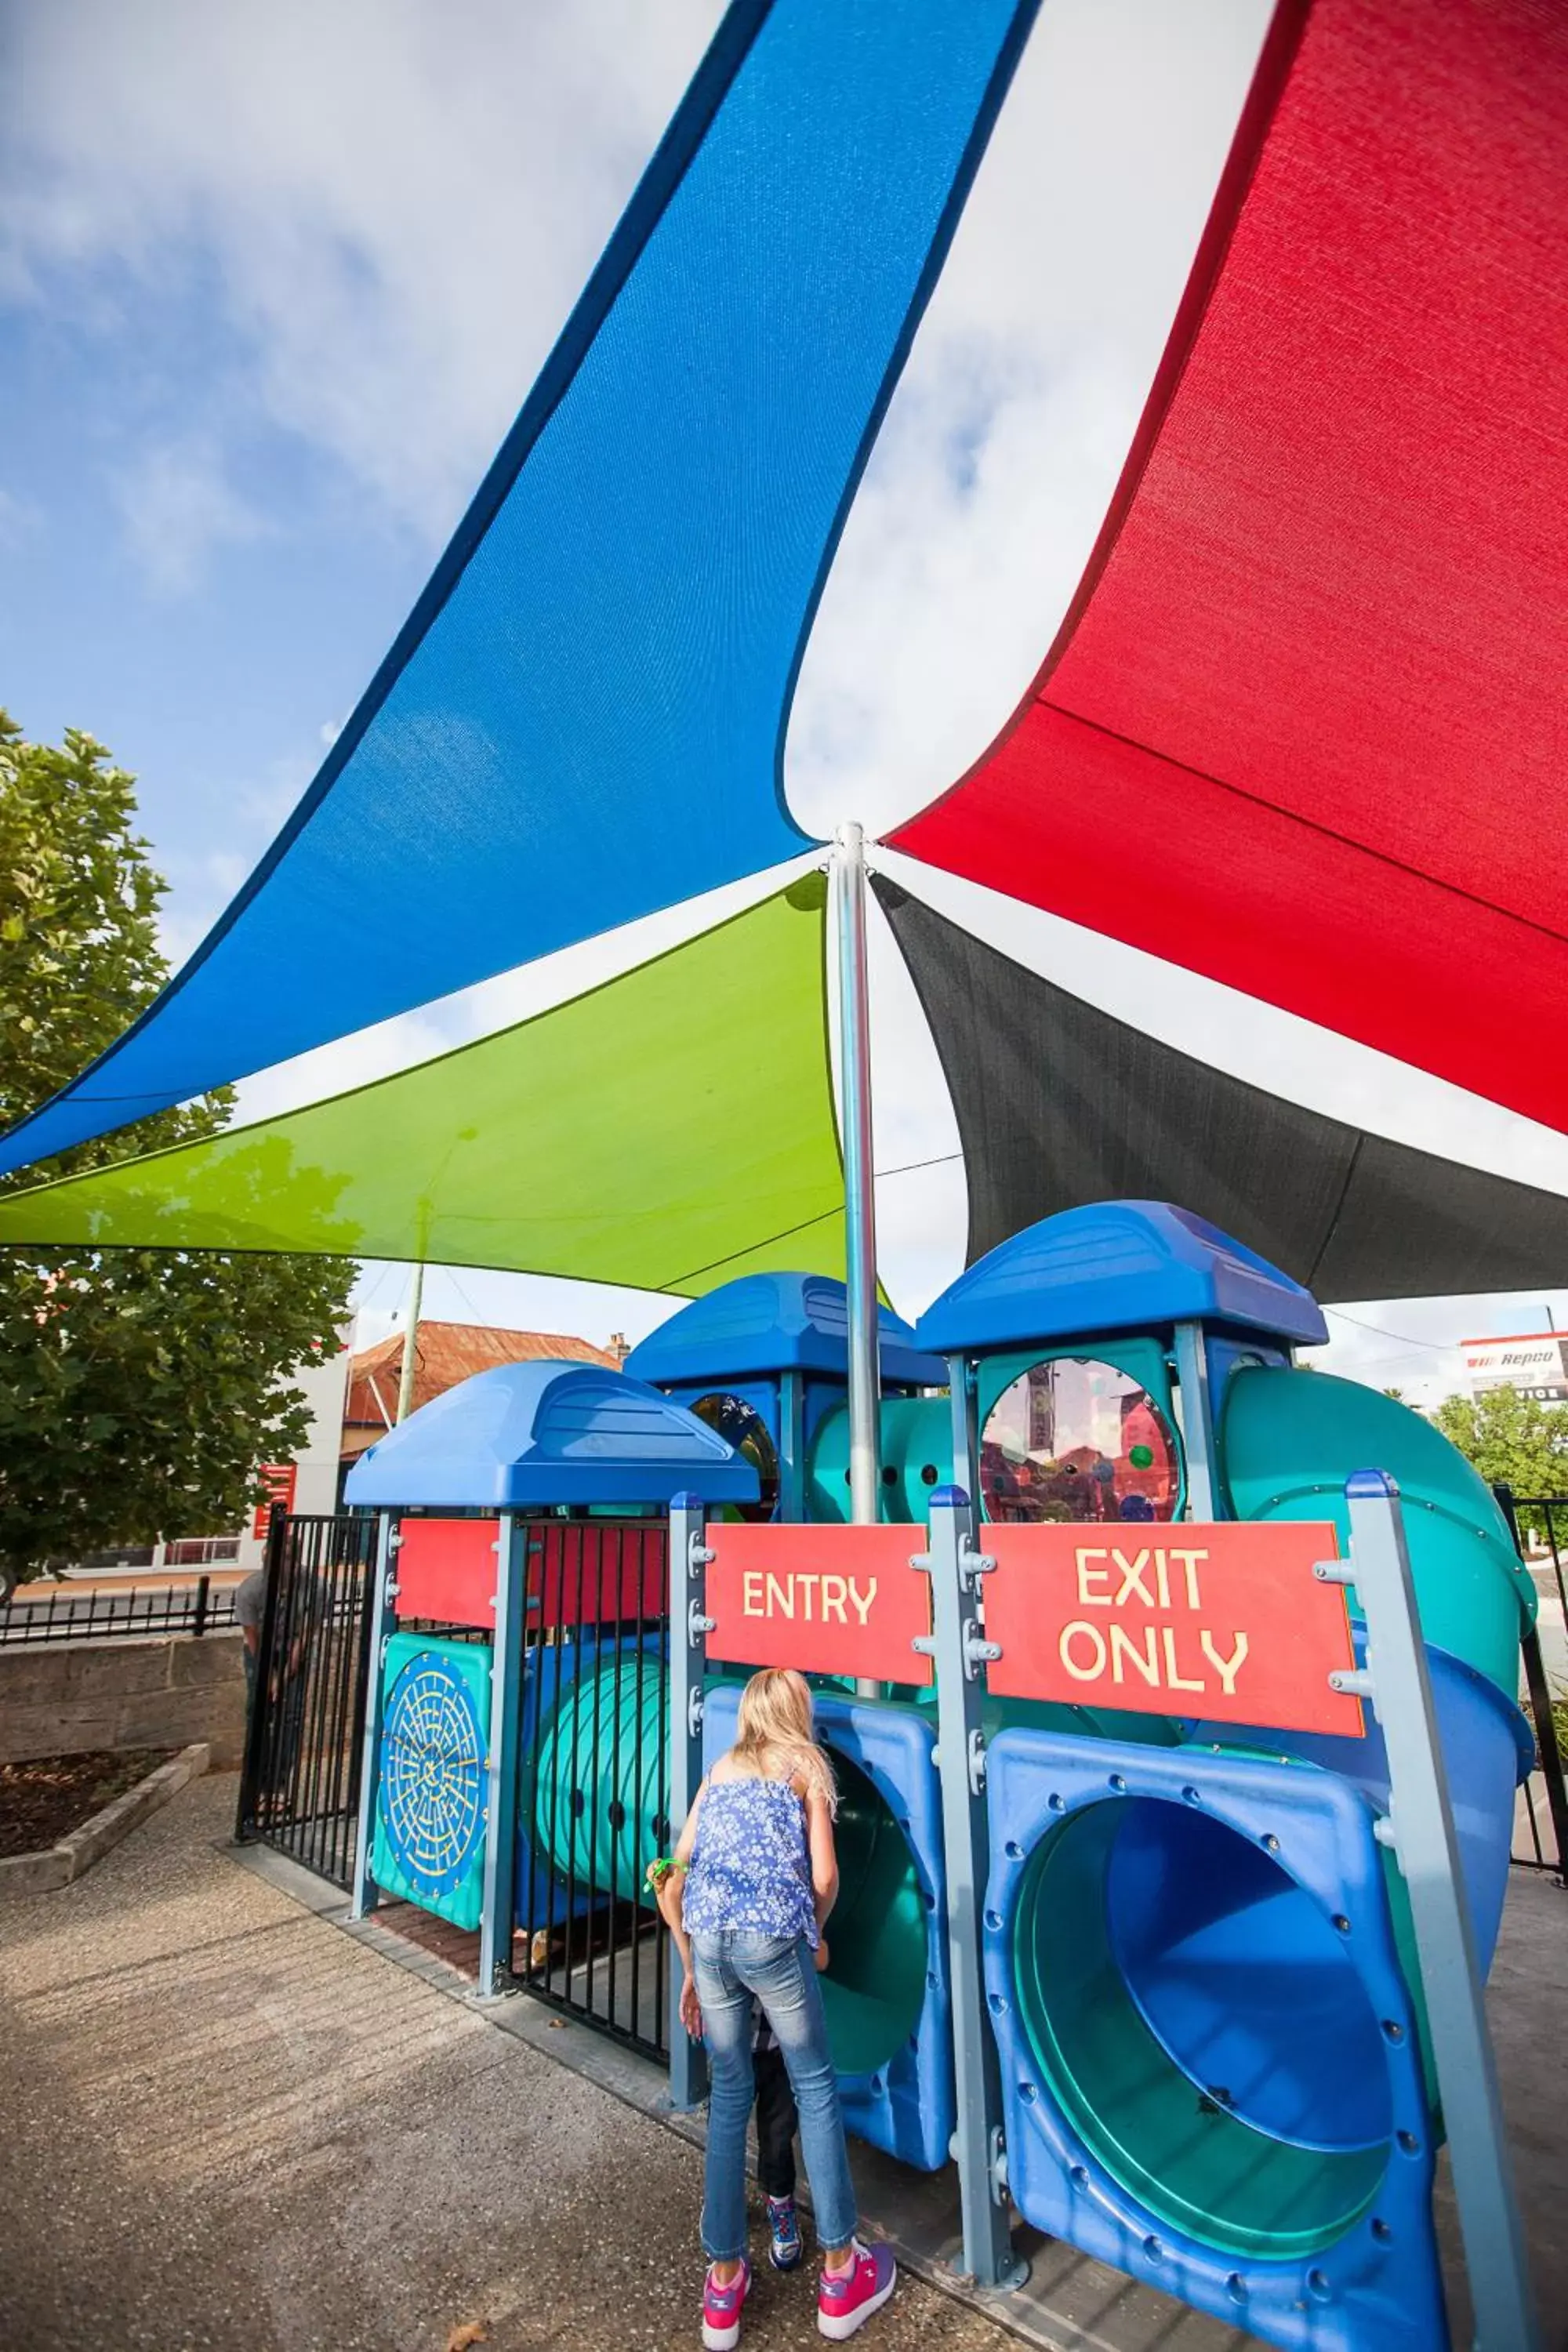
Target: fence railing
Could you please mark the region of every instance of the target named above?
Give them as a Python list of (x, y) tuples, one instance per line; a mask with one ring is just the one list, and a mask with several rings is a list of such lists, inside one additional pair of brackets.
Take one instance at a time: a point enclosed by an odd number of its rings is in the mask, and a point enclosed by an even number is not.
[(46, 1593), (30, 1594), (28, 1586), (19, 1587), (7, 1606), (0, 1607), (0, 1647), (29, 1643), (135, 1638), (166, 1634), (199, 1635), (235, 1627), (234, 1586), (227, 1580), (215, 1589), (210, 1576), (204, 1573), (180, 1583), (116, 1591), (93, 1587), (52, 1586)]
[(1520, 1791), (1510, 1861), (1517, 1865), (1563, 1874), (1568, 1863), (1568, 1789), (1564, 1774), (1564, 1749), (1568, 1748), (1568, 1578), (1564, 1547), (1568, 1542), (1568, 1497), (1523, 1497), (1499, 1485), (1493, 1491), (1508, 1519), (1521, 1559), (1535, 1583), (1540, 1607), (1536, 1627), (1521, 1638), (1521, 1661), (1526, 1701), (1536, 1735), (1538, 1765)]

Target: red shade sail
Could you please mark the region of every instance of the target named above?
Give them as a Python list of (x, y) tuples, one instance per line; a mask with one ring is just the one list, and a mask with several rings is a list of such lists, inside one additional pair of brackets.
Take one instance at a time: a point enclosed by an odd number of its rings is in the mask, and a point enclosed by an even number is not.
[(1568, 774), (1563, 759), (1568, 486), (1568, 9), (1544, 0), (1321, 0), (1279, 11), (1181, 318), (1089, 571), (1031, 693), (996, 745), (947, 796), (891, 836), (899, 847), (1294, 1011), (1557, 1126), (1568, 1124)]

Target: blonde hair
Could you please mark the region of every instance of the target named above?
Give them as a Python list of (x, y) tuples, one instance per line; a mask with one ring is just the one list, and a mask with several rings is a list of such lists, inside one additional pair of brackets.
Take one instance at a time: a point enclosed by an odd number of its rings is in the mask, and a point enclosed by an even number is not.
[(792, 1669), (764, 1668), (752, 1676), (742, 1692), (738, 1712), (738, 1736), (729, 1754), (745, 1769), (766, 1774), (769, 1762), (786, 1765), (789, 1776), (803, 1779), (808, 1790), (823, 1796), (832, 1815), (837, 1813), (837, 1791), (829, 1759), (815, 1739), (812, 1693), (803, 1675)]

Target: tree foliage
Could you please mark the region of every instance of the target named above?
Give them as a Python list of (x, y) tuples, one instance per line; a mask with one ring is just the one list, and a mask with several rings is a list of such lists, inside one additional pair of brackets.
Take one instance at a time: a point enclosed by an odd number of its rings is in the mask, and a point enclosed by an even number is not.
[[(1551, 1498), (1568, 1493), (1568, 1408), (1529, 1398), (1510, 1388), (1499, 1387), (1475, 1397), (1455, 1396), (1446, 1399), (1434, 1415), (1436, 1424), (1490, 1485), (1508, 1485), (1519, 1498)], [(1533, 1527), (1536, 1516), (1521, 1510), (1521, 1523)]]
[[(251, 1506), (260, 1461), (289, 1457), (305, 1440), (310, 1416), (289, 1375), (336, 1343), (354, 1270), (346, 1259), (116, 1250), (71, 1253), (0, 1248), (0, 1574), (29, 1575), (96, 1549), (236, 1527)], [(157, 941), (157, 912), (165, 887), (135, 828), (135, 783), (89, 736), (69, 730), (60, 748), (31, 744), (0, 711), (0, 1122), (15, 1119), (68, 1082), (153, 1000), (169, 972)], [(3, 1181), (6, 1190), (212, 1131), (227, 1120), (233, 1097), (224, 1089)]]

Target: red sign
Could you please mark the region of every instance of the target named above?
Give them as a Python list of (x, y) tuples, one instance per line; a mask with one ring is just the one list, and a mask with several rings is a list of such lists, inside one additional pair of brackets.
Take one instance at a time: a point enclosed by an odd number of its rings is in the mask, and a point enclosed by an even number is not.
[(267, 1490), (266, 1496), (256, 1507), (252, 1527), (253, 1537), (258, 1540), (265, 1540), (268, 1533), (272, 1512), (277, 1507), (291, 1512), (294, 1504), (297, 1482), (297, 1465), (291, 1463), (280, 1465), (262, 1465), (257, 1473), (258, 1480)]
[(706, 1614), (715, 1622), (707, 1642), (710, 1659), (925, 1685), (933, 1680), (931, 1660), (912, 1649), (913, 1640), (931, 1634), (931, 1598), (929, 1576), (910, 1567), (910, 1557), (925, 1549), (924, 1531), (918, 1527), (829, 1525), (726, 1524), (708, 1527), (705, 1541), (714, 1556), (708, 1568)]
[(1329, 1674), (1355, 1667), (1345, 1589), (1315, 1579), (1313, 1563), (1337, 1556), (1336, 1531), (1332, 1524), (1227, 1522), (1115, 1529), (1100, 1524), (987, 1525), (979, 1538), (997, 1567), (983, 1580), (985, 1634), (1003, 1654), (988, 1667), (988, 1687), (994, 1694), (1358, 1738), (1364, 1732), (1360, 1700), (1330, 1689)]
[[(527, 1523), (529, 1622), (532, 1630), (567, 1631), (662, 1614), (666, 1605), (667, 1529), (662, 1523), (540, 1520)], [(396, 1616), (494, 1630), (499, 1520), (406, 1517), (400, 1523), (395, 1610)]]

